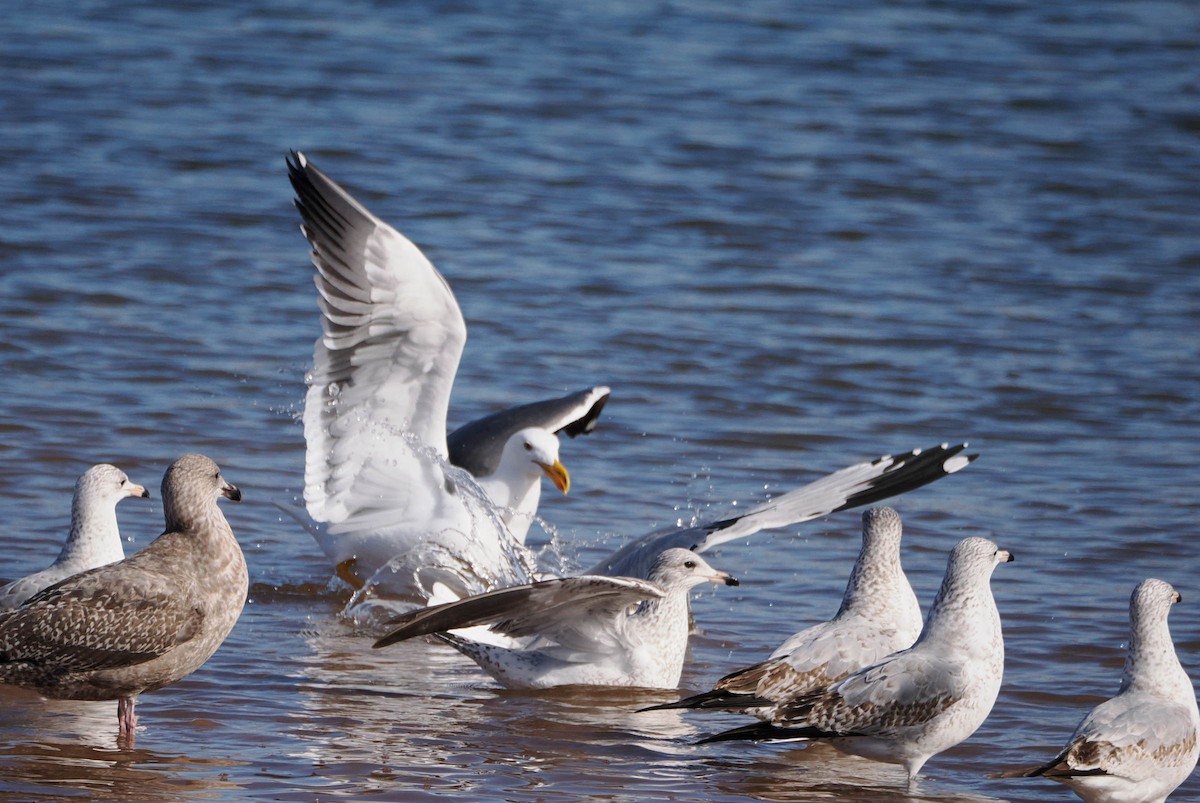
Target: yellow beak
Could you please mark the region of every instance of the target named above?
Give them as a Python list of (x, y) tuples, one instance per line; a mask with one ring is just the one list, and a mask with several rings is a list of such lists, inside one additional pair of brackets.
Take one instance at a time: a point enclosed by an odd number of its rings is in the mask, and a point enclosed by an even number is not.
[(538, 465), (561, 493), (567, 494), (570, 487), (570, 479), (568, 471), (560, 461), (556, 460), (553, 464), (547, 464), (538, 462)]

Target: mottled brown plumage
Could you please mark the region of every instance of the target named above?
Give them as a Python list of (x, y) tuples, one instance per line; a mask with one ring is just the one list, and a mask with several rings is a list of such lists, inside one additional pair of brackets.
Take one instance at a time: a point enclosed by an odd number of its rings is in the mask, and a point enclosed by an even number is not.
[(38, 593), (19, 608), (0, 616), (0, 682), (26, 687), (56, 699), (118, 700), (119, 737), (132, 745), (135, 699), (140, 693), (160, 688), (191, 674), (213, 654), (238, 619), (246, 598), (248, 578), (244, 557), (216, 500), (221, 496), (240, 501), (240, 491), (222, 478), (216, 463), (201, 455), (184, 455), (170, 466), (161, 484), (167, 532), (127, 559), (75, 575)]

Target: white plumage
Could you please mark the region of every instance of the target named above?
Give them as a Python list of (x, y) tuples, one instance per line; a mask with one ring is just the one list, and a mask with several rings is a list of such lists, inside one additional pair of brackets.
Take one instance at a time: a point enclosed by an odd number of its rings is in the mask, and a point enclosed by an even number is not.
[(823, 689), (801, 695), (770, 710), (770, 721), (728, 731), (705, 740), (827, 740), (840, 750), (875, 760), (904, 765), (911, 782), (930, 758), (968, 738), (984, 722), (996, 701), (1003, 673), (1004, 650), (1000, 620), (989, 584), (994, 567), (1013, 558), (987, 539), (974, 537), (961, 541), (952, 551), (943, 583), (927, 617), (921, 635), (911, 648), (894, 654)]
[(1193, 686), (1176, 655), (1167, 622), (1171, 606), (1182, 598), (1169, 583), (1149, 578), (1136, 587), (1130, 599), (1131, 637), (1118, 695), (1094, 708), (1080, 723), (1062, 752), (1044, 765), (999, 773), (996, 777), (1026, 777), (1043, 776), (1065, 784), (1087, 803), (1162, 803), (1193, 771), (1200, 756), (1200, 714)]
[[(566, 685), (589, 685), (658, 688), (677, 687), (688, 642), (688, 590), (703, 582), (737, 584), (728, 574), (713, 569), (699, 556), (685, 549), (669, 549), (656, 560), (648, 579), (593, 576), (554, 579), (491, 592), (467, 599), (412, 612), (395, 621), (397, 628), (374, 644), (377, 648), (420, 635), (436, 633), (507, 687), (541, 689)], [(472, 633), (445, 633), (462, 628), (473, 628)], [(490, 625), (486, 631), (476, 626)]]
[[(342, 578), (359, 588), (371, 580), (378, 591), (419, 600), (426, 598), (432, 581), (443, 582), (462, 595), (531, 579), (535, 562), (521, 542), (537, 507), (540, 472), (544, 471), (565, 493), (569, 476), (558, 459), (557, 431), (588, 432), (609, 391), (602, 387), (521, 409), (525, 417), (509, 415), (502, 423), (521, 425), (509, 432), (492, 424), (459, 438), (473, 463), (492, 468), (482, 492), (468, 472), (450, 465), (446, 417), (451, 390), (466, 337), (466, 325), (449, 285), (413, 243), (382, 221), (298, 153), (287, 163), (315, 265), (323, 334), (315, 344), (304, 415), (306, 458), (304, 498), (316, 538)], [(505, 443), (487, 445), (483, 455), (477, 443), (502, 431)], [(523, 448), (530, 440), (529, 426), (538, 428), (536, 454)], [(501, 496), (497, 507), (487, 494)]]
[(124, 555), (116, 514), (117, 503), (128, 497), (149, 497), (148, 491), (143, 486), (133, 483), (123, 471), (109, 464), (98, 464), (88, 469), (76, 482), (72, 502), (70, 531), (59, 555), (49, 567), (13, 581), (0, 588), (0, 611), (16, 608), (37, 592), (66, 578), (92, 568), (121, 560)]

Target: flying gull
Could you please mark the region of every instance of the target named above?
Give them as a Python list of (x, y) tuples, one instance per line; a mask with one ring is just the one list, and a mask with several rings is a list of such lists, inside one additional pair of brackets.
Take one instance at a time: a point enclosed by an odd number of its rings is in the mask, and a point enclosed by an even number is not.
[[(509, 688), (536, 689), (573, 685), (674, 688), (679, 684), (689, 633), (688, 590), (703, 582), (738, 584), (728, 573), (717, 571), (692, 551), (676, 548), (661, 553), (647, 579), (589, 576), (545, 580), (414, 611), (395, 621), (396, 628), (373, 645), (380, 648), (418, 635), (435, 634), (470, 658), (501, 683)], [(474, 638), (445, 631), (475, 627)]]
[(911, 784), (928, 759), (962, 742), (978, 729), (992, 709), (1002, 681), (1004, 653), (1000, 619), (990, 587), (990, 577), (996, 565), (1013, 560), (1011, 554), (985, 538), (970, 537), (957, 544), (950, 556), (945, 577), (915, 644), (822, 689), (804, 693), (772, 708), (769, 721), (733, 729), (708, 738), (704, 742), (746, 739), (759, 741), (826, 740), (841, 751), (879, 761), (904, 765)]
[(149, 492), (142, 486), (131, 482), (124, 472), (110, 464), (98, 464), (88, 469), (76, 482), (72, 501), (71, 526), (65, 543), (57, 558), (49, 567), (11, 582), (0, 588), (0, 611), (16, 608), (38, 591), (77, 573), (123, 559), (124, 554), (116, 516), (116, 506), (123, 499), (129, 497), (149, 498)]
[(922, 631), (922, 617), (917, 599), (900, 563), (902, 523), (899, 514), (889, 506), (868, 509), (862, 513), (862, 546), (844, 592), (841, 606), (833, 618), (792, 635), (766, 660), (722, 677), (711, 691), (646, 709), (696, 708), (730, 710), (765, 716), (772, 706), (821, 689), (900, 650), (910, 647)]
[(246, 599), (248, 576), (244, 557), (216, 500), (222, 496), (238, 502), (241, 491), (224, 480), (216, 463), (205, 456), (192, 454), (179, 458), (168, 469), (161, 484), (166, 531), (140, 551), (121, 561), (82, 572), (43, 590), (15, 610), (0, 614), (0, 682), (29, 688), (54, 699), (118, 700), (119, 743), (132, 746), (136, 721), (134, 710), (138, 694), (160, 688), (191, 674), (213, 654), (236, 623)]
[[(572, 436), (592, 430), (610, 391), (603, 386), (505, 411), (465, 426), (448, 438), (446, 423), (451, 390), (466, 337), (466, 326), (450, 286), (414, 244), (378, 217), (296, 151), (287, 165), (315, 268), (323, 335), (316, 341), (305, 406), (306, 470), (304, 498), (315, 536), (340, 577), (359, 589), (386, 565), (393, 570), (374, 580), (380, 590), (424, 600), (431, 577), (420, 576), (425, 569), (461, 594), (529, 580), (534, 561), (522, 542), (537, 509), (542, 474), (566, 493), (570, 478), (559, 458), (559, 431)], [(450, 457), (460, 460), (473, 477), (446, 462)]]
[(1130, 599), (1130, 640), (1118, 695), (1093, 708), (1074, 731), (1063, 751), (1044, 765), (1002, 772), (992, 777), (1045, 777), (1065, 784), (1087, 803), (1161, 803), (1192, 773), (1200, 756), (1200, 716), (1192, 683), (1178, 660), (1167, 622), (1170, 607), (1182, 598), (1168, 582), (1149, 578), (1136, 587)]

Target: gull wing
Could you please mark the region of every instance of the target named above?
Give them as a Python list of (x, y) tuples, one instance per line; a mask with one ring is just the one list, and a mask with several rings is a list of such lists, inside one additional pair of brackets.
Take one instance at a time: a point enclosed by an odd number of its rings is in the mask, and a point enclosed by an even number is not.
[(725, 542), (754, 534), (760, 530), (783, 527), (820, 517), (842, 510), (870, 504), (918, 488), (962, 469), (978, 456), (961, 454), (968, 444), (944, 445), (925, 450), (917, 449), (901, 455), (886, 455), (875, 460), (849, 466), (758, 506), (739, 516), (705, 525), (655, 532), (629, 543), (590, 570), (589, 574), (605, 574), (638, 577), (646, 577), (657, 555), (667, 548), (682, 547), (701, 553)]
[(450, 392), (466, 337), (466, 327), (455, 298), (444, 279), (414, 244), (376, 216), (296, 151), (287, 162), (304, 233), (311, 246), (324, 335), (316, 341), (305, 407), (306, 467), (305, 500), (314, 520), (336, 524), (361, 511), (378, 511), (380, 520), (427, 520), (443, 495), (440, 473), (414, 451), (423, 448), (446, 455), (446, 418)]
[(664, 597), (664, 592), (650, 582), (631, 578), (580, 576), (546, 580), (485, 593), (462, 600), (413, 611), (393, 621), (394, 630), (374, 643), (377, 648), (412, 637), (485, 624), (492, 630), (514, 638), (539, 636), (562, 644), (579, 642), (611, 641), (618, 626), (617, 621), (641, 601)]

